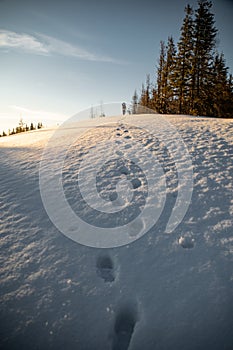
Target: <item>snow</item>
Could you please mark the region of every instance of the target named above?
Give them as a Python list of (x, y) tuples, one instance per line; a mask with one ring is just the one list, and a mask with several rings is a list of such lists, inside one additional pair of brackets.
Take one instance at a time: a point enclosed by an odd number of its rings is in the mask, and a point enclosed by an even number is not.
[[(232, 350), (233, 294), (232, 286), (233, 280), (232, 258), (233, 250), (232, 224), (233, 204), (233, 124), (232, 120), (186, 116), (164, 116), (165, 120), (173, 125), (168, 138), (164, 138), (164, 125), (158, 126), (159, 115), (139, 115), (82, 121), (72, 126), (76, 136), (72, 141), (67, 127), (59, 134), (59, 129), (43, 129), (0, 139), (0, 181), (1, 185), (0, 206), (1, 283), (0, 298), (1, 349), (17, 349), (142, 350), (197, 349)], [(57, 223), (63, 208), (53, 192), (52, 180), (59, 175), (57, 156), (61, 142), (72, 144), (66, 152), (62, 169), (62, 184), (67, 202), (74, 213), (94, 226), (92, 234), (97, 234), (100, 225), (104, 226), (104, 233), (118, 228), (121, 242), (127, 237), (128, 243), (121, 246), (117, 237), (112, 239), (113, 247), (96, 248), (91, 240), (89, 246), (77, 243), (78, 239), (86, 240), (85, 231), (80, 239), (80, 228), (72, 215), (67, 236), (62, 233), (67, 224), (66, 220)], [(187, 148), (192, 164), (183, 156), (179, 158), (174, 149), (175, 128), (185, 144), (178, 142), (182, 156)], [(158, 128), (164, 139), (144, 129), (136, 128), (134, 123)], [(38, 176), (48, 174), (48, 185), (44, 194), (40, 186), (45, 184)], [(44, 200), (50, 200), (57, 212), (48, 216), (49, 211)], [(43, 153), (50, 143), (51, 137), (58, 142), (47, 154)], [(184, 213), (173, 209), (179, 197)], [(149, 204), (144, 216), (140, 216), (147, 200)], [(184, 179), (194, 186), (187, 191)], [(55, 135), (63, 135), (62, 142), (54, 139)], [(92, 183), (94, 176), (97, 181), (96, 188)], [(170, 218), (170, 231), (166, 229)], [(98, 246), (106, 242), (101, 238)], [(100, 213), (102, 207), (106, 214)]]

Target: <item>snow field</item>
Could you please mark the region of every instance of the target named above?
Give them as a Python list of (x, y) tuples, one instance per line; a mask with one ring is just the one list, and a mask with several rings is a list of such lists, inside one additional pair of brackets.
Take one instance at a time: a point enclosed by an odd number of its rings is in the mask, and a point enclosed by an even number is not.
[[(123, 119), (112, 118), (108, 125), (98, 127), (85, 133), (68, 149), (62, 171), (62, 179), (65, 196), (72, 210), (83, 219), (94, 225), (104, 225), (107, 229), (137, 218), (129, 228), (127, 235), (133, 239), (139, 237), (150, 218), (138, 219), (138, 215), (148, 197), (148, 178), (135, 163), (140, 160), (141, 154), (136, 145), (140, 144), (146, 151), (155, 155), (163, 171), (163, 178), (159, 178), (155, 164), (151, 164), (151, 158), (143, 158), (143, 166), (152, 168), (149, 177), (157, 176), (156, 185), (162, 192), (157, 191), (158, 197), (157, 206), (161, 206), (163, 195), (167, 196), (165, 205), (155, 225), (144, 235), (130, 244), (119, 248), (99, 249), (79, 245), (60, 233), (50, 220), (43, 206), (40, 195), (38, 171), (42, 152), (54, 130), (44, 130), (0, 139), (1, 185), (0, 203), (1, 207), (0, 227), (1, 267), (0, 313), (1, 333), (0, 349), (26, 349), (133, 350), (206, 349), (227, 350), (232, 348), (232, 327), (233, 315), (232, 288), (233, 276), (232, 272), (233, 154), (233, 121), (185, 116), (165, 116), (175, 126), (185, 143), (192, 158), (194, 183), (191, 203), (183, 220), (172, 233), (166, 234), (165, 229), (180, 189), (175, 162), (165, 145), (156, 136), (133, 126), (131, 115)], [(96, 189), (102, 201), (113, 205), (106, 215), (90, 206), (83, 200), (81, 192), (89, 189), (88, 179), (78, 186), (79, 167), (86, 156), (90, 161), (85, 163), (84, 174), (91, 176), (93, 166), (101, 159), (107, 160), (97, 170)], [(92, 195), (89, 202), (98, 208), (99, 203)], [(156, 116), (140, 116), (136, 118), (147, 118), (150, 124)], [(107, 148), (103, 144), (116, 146)], [(121, 208), (120, 215), (115, 214)]]

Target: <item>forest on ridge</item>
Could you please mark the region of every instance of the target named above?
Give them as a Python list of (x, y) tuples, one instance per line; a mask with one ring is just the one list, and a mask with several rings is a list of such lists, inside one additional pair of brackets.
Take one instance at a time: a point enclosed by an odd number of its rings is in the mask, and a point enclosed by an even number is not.
[(154, 84), (151, 83), (149, 74), (147, 75), (146, 84), (142, 84), (142, 88), (139, 97), (135, 89), (132, 101), (132, 112), (135, 113), (137, 104), (155, 110), (159, 113), (166, 114), (182, 114), (211, 116), (228, 118), (233, 116), (233, 82), (232, 77), (226, 64), (223, 52), (219, 53), (217, 49), (217, 35), (218, 31), (215, 25), (214, 15), (211, 11), (212, 7), (212, 1), (199, 0), (197, 9), (194, 10), (189, 4), (185, 8), (185, 16), (181, 27), (179, 40), (176, 45), (172, 36), (168, 37), (167, 43), (160, 41), (160, 54), (156, 70), (156, 80)]

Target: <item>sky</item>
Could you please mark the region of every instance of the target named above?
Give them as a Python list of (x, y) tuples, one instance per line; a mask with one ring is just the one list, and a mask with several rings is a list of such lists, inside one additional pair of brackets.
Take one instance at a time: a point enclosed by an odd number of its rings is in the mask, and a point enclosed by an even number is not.
[[(21, 117), (27, 123), (40, 121), (45, 125), (55, 124), (93, 105), (123, 101), (130, 102), (135, 89), (140, 92), (141, 85), (145, 80), (147, 74), (151, 74), (151, 80), (155, 81), (156, 66), (159, 54), (160, 40), (166, 40), (170, 34), (178, 41), (184, 13), (184, 8), (188, 3), (196, 7), (198, 1), (190, 0), (124, 0), (104, 0), (100, 1), (92, 0), (45, 0), (0, 0), (0, 132), (17, 125)], [(231, 36), (233, 32), (233, 0), (214, 0), (212, 10), (215, 15), (216, 25), (219, 31), (218, 36), (218, 50), (224, 52), (229, 72), (233, 73), (233, 48)]]

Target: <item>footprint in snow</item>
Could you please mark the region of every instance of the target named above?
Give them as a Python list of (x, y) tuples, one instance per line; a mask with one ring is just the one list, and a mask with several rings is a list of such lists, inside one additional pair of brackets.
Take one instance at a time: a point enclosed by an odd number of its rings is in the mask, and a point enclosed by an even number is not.
[(129, 169), (125, 166), (124, 165), (119, 168), (121, 169), (119, 169), (121, 174), (124, 175), (128, 175), (130, 173)]
[(116, 155), (120, 156), (118, 157), (123, 157), (124, 155), (124, 153), (120, 151), (117, 150), (115, 153), (116, 153)]
[(117, 200), (118, 196), (117, 192), (113, 191), (115, 192), (110, 193), (109, 198), (110, 201), (113, 202)]
[(124, 146), (126, 150), (127, 149), (128, 149), (132, 147), (130, 144), (128, 144)]
[(192, 235), (184, 235), (179, 238), (178, 243), (185, 249), (190, 249), (194, 248), (195, 242), (194, 237), (193, 239)]
[(115, 321), (114, 330), (114, 334), (112, 350), (128, 350), (130, 345), (131, 339), (134, 332), (135, 327), (137, 320), (137, 313), (134, 307), (127, 306), (120, 310), (120, 311), (117, 315)]
[(131, 180), (132, 185), (134, 189), (136, 189), (140, 187), (141, 185), (141, 181), (137, 178), (133, 178), (135, 179)]
[(105, 283), (106, 282), (112, 282), (115, 280), (114, 265), (114, 264), (111, 258), (107, 255), (103, 256), (98, 257), (96, 265), (97, 271), (97, 275), (103, 279)]

